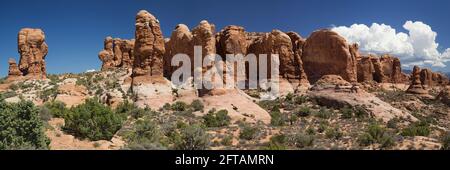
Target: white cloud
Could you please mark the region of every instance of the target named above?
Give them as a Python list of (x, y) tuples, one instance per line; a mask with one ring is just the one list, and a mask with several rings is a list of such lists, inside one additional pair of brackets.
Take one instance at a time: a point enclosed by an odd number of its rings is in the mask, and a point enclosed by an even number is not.
[(97, 71), (94, 69), (89, 69), (85, 71), (85, 73), (89, 73)]
[(337, 32), (344, 37), (351, 43), (358, 43), (361, 51), (369, 53), (383, 54), (388, 53), (398, 56), (402, 60), (402, 64), (407, 67), (415, 65), (428, 65), (436, 67), (445, 67), (444, 62), (450, 61), (450, 48), (446, 49), (445, 52), (441, 53), (437, 50), (439, 45), (436, 41), (437, 33), (432, 30), (430, 26), (422, 22), (418, 21), (417, 22), (407, 21), (403, 26), (404, 29), (408, 31), (408, 33), (398, 32), (393, 28), (391, 26), (383, 24), (373, 23), (370, 27), (363, 24), (354, 24), (349, 27), (341, 26), (332, 28), (332, 30)]

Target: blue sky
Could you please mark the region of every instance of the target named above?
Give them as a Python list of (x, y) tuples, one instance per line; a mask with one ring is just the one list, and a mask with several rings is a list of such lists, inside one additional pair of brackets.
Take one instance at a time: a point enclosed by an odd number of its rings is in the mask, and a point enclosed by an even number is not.
[[(364, 24), (369, 26), (373, 23), (385, 23), (400, 32), (407, 32), (403, 27), (406, 21), (421, 21), (431, 27), (437, 34), (436, 41), (439, 45), (438, 50), (442, 52), (450, 46), (450, 22), (448, 22), (450, 1), (446, 0), (379, 0), (375, 1), (357, 0), (221, 0), (214, 1), (210, 0), (93, 0), (1, 0), (0, 5), (0, 76), (7, 76), (7, 61), (10, 56), (19, 59), (17, 48), (17, 34), (20, 29), (25, 27), (42, 28), (46, 35), (49, 52), (46, 59), (48, 73), (82, 72), (89, 69), (99, 69), (101, 64), (97, 56), (98, 52), (103, 48), (103, 39), (108, 36), (123, 38), (134, 38), (134, 21), (136, 13), (142, 9), (148, 10), (160, 20), (162, 29), (165, 36), (169, 36), (173, 28), (180, 23), (186, 24), (191, 28), (195, 26), (203, 19), (215, 24), (218, 30), (231, 24), (244, 26), (247, 31), (268, 32), (275, 28), (284, 31), (297, 31), (305, 38), (314, 30), (322, 28), (330, 28), (334, 26), (349, 26), (355, 23)], [(437, 68), (446, 71), (450, 71), (449, 67)]]

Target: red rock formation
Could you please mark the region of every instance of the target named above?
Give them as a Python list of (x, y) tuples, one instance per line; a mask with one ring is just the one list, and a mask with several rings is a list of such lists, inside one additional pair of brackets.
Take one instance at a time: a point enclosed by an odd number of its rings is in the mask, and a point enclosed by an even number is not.
[(176, 26), (176, 27), (172, 32), (172, 34), (169, 41), (167, 41), (165, 46), (166, 50), (166, 52), (164, 56), (164, 73), (165, 77), (169, 77), (170, 78), (172, 73), (177, 69), (180, 67), (172, 67), (171, 64), (172, 58), (179, 53), (188, 55), (191, 60), (191, 71), (195, 70), (194, 69), (194, 55), (193, 36), (189, 29), (186, 25), (182, 24), (180, 24)]
[(123, 40), (119, 38), (112, 39), (114, 38), (111, 37), (107, 37), (104, 42), (104, 49), (98, 54), (99, 58), (102, 62), (102, 70), (105, 70), (117, 68), (121, 67), (126, 68), (131, 68), (134, 58), (134, 40)]
[(288, 75), (289, 78), (293, 78), (299, 80), (299, 83), (304, 84), (309, 84), (306, 73), (305, 72), (303, 66), (302, 58), (303, 52), (303, 47), (305, 43), (306, 40), (301, 37), (298, 33), (294, 32), (289, 32), (285, 33), (290, 37), (292, 43), (294, 55), (294, 61), (292, 62), (294, 66), (293, 70), (292, 71), (292, 65), (287, 67), (291, 68), (290, 72), (290, 75)]
[[(205, 21), (201, 21), (199, 25), (193, 29), (192, 33), (193, 35), (193, 42), (194, 46), (202, 46), (202, 61), (206, 57), (212, 57), (216, 55), (216, 47), (215, 30), (215, 26), (204, 20)], [(224, 93), (224, 90), (215, 88), (211, 89), (207, 89), (204, 85), (199, 91), (199, 96), (212, 95), (220, 95)], [(204, 66), (201, 68), (194, 68), (195, 72), (199, 73), (201, 72), (203, 76), (209, 71), (213, 71), (215, 70), (220, 71), (220, 69), (216, 68), (215, 63), (218, 61), (213, 60), (216, 61), (212, 65)], [(218, 80), (214, 78), (217, 76), (212, 76), (212, 80), (208, 82), (214, 86), (218, 83), (224, 83), (223, 79)]]
[(227, 68), (224, 70), (230, 70), (230, 72), (226, 72), (224, 77), (231, 76), (234, 78), (234, 82), (245, 82), (246, 78), (245, 74), (245, 70), (238, 70), (238, 63), (246, 64), (244, 58), (246, 56), (248, 48), (247, 35), (243, 27), (231, 25), (232, 26), (227, 26), (220, 32), (216, 36), (216, 43), (217, 53), (225, 60), (228, 54), (232, 54), (237, 56), (240, 55), (242, 56), (237, 58), (236, 57), (237, 61), (230, 61), (226, 60)]
[(414, 66), (411, 79), (411, 83), (408, 89), (407, 88), (407, 93), (418, 94), (428, 94), (428, 93), (425, 86), (423, 86), (423, 84), (421, 80), (421, 70), (418, 66)]
[(357, 82), (357, 74), (356, 59), (357, 57), (352, 46), (348, 45), (346, 40), (335, 32), (328, 30), (320, 30), (312, 33), (310, 37), (306, 41), (303, 50), (302, 60), (304, 65), (304, 68), (310, 82), (313, 83), (319, 79), (324, 75), (340, 75), (344, 79), (350, 82)]
[(20, 71), (18, 66), (15, 60), (16, 59), (10, 58), (8, 61), (9, 64), (8, 79), (11, 78), (19, 77), (22, 76), (22, 72)]
[(18, 51), (20, 55), (19, 68), (21, 72), (22, 72), (24, 76), (28, 76), (33, 78), (44, 79), (46, 78), (46, 73), (45, 58), (48, 52), (48, 47), (45, 41), (45, 36), (44, 32), (40, 29), (23, 28), (18, 35)]
[(135, 45), (134, 50), (134, 55), (133, 73), (132, 75), (134, 84), (145, 80), (150, 80), (150, 77), (159, 78), (163, 78), (163, 56), (165, 52), (164, 39), (160, 28), (160, 24), (158, 20), (152, 15), (148, 11), (142, 10), (137, 14), (136, 19)]
[(358, 82), (370, 82), (374, 81), (374, 77), (375, 69), (373, 62), (372, 64), (372, 59), (373, 59), (370, 55), (368, 56), (363, 56), (358, 60), (357, 69), (357, 74)]
[(107, 37), (104, 41), (104, 50), (100, 51), (98, 55), (99, 58), (102, 62), (102, 70), (107, 70), (116, 67), (115, 64), (114, 59), (113, 42), (113, 38), (111, 37)]
[(408, 81), (408, 77), (404, 74), (402, 73), (400, 60), (396, 57), (395, 57), (388, 55), (384, 55), (379, 59), (382, 67), (382, 73), (386, 78), (382, 81), (380, 82), (395, 83), (407, 83)]

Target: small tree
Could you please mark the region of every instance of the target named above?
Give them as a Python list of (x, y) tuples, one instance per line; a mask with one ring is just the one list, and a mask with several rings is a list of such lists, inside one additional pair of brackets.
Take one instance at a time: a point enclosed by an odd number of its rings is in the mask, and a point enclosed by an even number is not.
[(44, 131), (44, 127), (43, 123), (40, 119), (38, 107), (37, 109), (32, 102), (28, 101), (21, 101), (15, 104), (10, 104), (0, 100), (0, 150), (9, 149), (49, 149), (50, 140), (45, 136)]
[(226, 110), (221, 110), (217, 112), (214, 112), (214, 110), (210, 110), (207, 114), (203, 116), (204, 122), (207, 127), (219, 127), (228, 126), (230, 123), (231, 119), (228, 115), (228, 111)]

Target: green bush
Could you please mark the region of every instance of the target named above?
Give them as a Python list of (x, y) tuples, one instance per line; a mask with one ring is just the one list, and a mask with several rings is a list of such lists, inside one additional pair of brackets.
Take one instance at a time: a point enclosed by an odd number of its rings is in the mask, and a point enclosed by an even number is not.
[(286, 145), (288, 139), (286, 135), (282, 134), (278, 134), (280, 135), (275, 135), (270, 138), (270, 141), (268, 145), (265, 149), (268, 150), (286, 150), (287, 146)]
[(223, 139), (222, 137), (221, 143), (222, 145), (227, 146), (231, 146), (233, 141), (233, 136), (232, 135), (229, 135), (225, 136)]
[(38, 108), (34, 106), (33, 102), (27, 101), (21, 101), (18, 103), (10, 104), (0, 100), (0, 150), (11, 149), (49, 149), (50, 140), (46, 136), (44, 132), (44, 125), (40, 118)]
[(43, 108), (44, 108), (48, 109), (53, 117), (60, 118), (64, 118), (69, 112), (70, 111), (66, 108), (66, 104), (62, 102), (58, 101), (51, 101), (53, 102), (48, 102), (44, 104)]
[(340, 128), (335, 127), (337, 128), (329, 128), (325, 131), (325, 135), (327, 138), (336, 140), (340, 139), (343, 135), (343, 133), (338, 129)]
[(350, 108), (346, 106), (347, 107), (345, 107), (340, 110), (341, 114), (341, 118), (344, 119), (349, 119), (353, 117), (353, 110)]
[(184, 127), (181, 131), (181, 138), (180, 142), (175, 144), (175, 149), (184, 150), (207, 150), (210, 144), (210, 137), (202, 126), (197, 124), (193, 124), (195, 125), (191, 125)]
[(253, 126), (249, 124), (245, 123), (241, 125), (240, 129), (240, 133), (239, 137), (240, 139), (249, 140), (255, 139), (259, 134), (260, 129), (256, 126)]
[(132, 132), (125, 136), (128, 142), (126, 148), (132, 149), (135, 150), (154, 150), (165, 149), (165, 148), (160, 142), (162, 135), (160, 130), (159, 129), (157, 124), (152, 121), (148, 119), (142, 119), (137, 121), (133, 127)]
[(320, 110), (315, 113), (315, 116), (319, 118), (325, 119), (329, 119), (331, 117), (332, 113), (330, 110), (323, 107), (321, 108), (320, 109)]
[(355, 116), (359, 118), (364, 118), (369, 116), (369, 114), (367, 110), (365, 105), (359, 106), (361, 105), (358, 105), (353, 108)]
[(301, 148), (303, 148), (311, 146), (314, 144), (314, 136), (301, 133), (298, 133), (294, 135), (293, 139), (293, 143), (296, 147)]
[(358, 140), (361, 146), (368, 146), (377, 143), (381, 145), (381, 147), (385, 148), (394, 145), (394, 141), (392, 136), (391, 135), (387, 133), (386, 129), (380, 126), (376, 123), (371, 123), (366, 130), (366, 132), (359, 136)]
[(299, 116), (302, 117), (306, 117), (310, 115), (311, 113), (311, 109), (309, 107), (303, 106), (301, 107), (297, 109), (296, 109), (294, 113)]
[(121, 127), (125, 119), (126, 119), (124, 115), (115, 114), (109, 107), (105, 106), (98, 102), (98, 99), (87, 99), (84, 104), (79, 105), (70, 109), (70, 113), (64, 116), (65, 121), (65, 125), (63, 128), (63, 130), (77, 137), (82, 138), (87, 138), (91, 140), (110, 140), (113, 136)]
[(58, 93), (58, 85), (54, 85), (50, 88), (46, 89), (45, 90), (40, 92), (39, 94), (39, 98), (41, 98), (45, 103), (45, 101), (49, 101), (55, 99)]
[(204, 122), (207, 127), (219, 127), (228, 126), (230, 123), (231, 119), (228, 115), (228, 111), (226, 110), (221, 110), (217, 112), (214, 111), (216, 110), (212, 110), (207, 113), (207, 114), (203, 116)]
[(298, 96), (294, 98), (294, 103), (299, 105), (307, 102), (308, 98), (307, 97), (302, 95), (303, 96)]
[(204, 106), (202, 102), (199, 100), (197, 99), (193, 101), (190, 106), (193, 110), (195, 113), (195, 111), (199, 111), (203, 112), (204, 108)]
[(421, 121), (419, 122), (415, 122), (411, 124), (407, 127), (404, 129), (402, 131), (401, 135), (404, 136), (427, 136), (429, 135), (431, 131), (428, 123)]
[(286, 117), (279, 111), (272, 111), (271, 113), (270, 111), (271, 121), (271, 125), (276, 126), (284, 126), (286, 119)]
[(450, 150), (450, 133), (447, 133), (442, 139), (442, 149), (446, 150)]
[(176, 111), (186, 111), (188, 109), (188, 105), (185, 103), (181, 101), (179, 101), (175, 102), (175, 103), (171, 105), (171, 110)]

